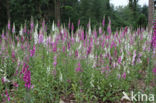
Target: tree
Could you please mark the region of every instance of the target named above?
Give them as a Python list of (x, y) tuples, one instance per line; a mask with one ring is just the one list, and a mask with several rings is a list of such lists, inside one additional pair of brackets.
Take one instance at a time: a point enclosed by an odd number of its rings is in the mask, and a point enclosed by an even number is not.
[(142, 28), (146, 28), (147, 23), (146, 16), (143, 14), (141, 14), (138, 18), (136, 22), (137, 23), (137, 27), (138, 25), (140, 28), (144, 27)]
[(9, 0), (6, 0), (6, 4), (7, 14), (7, 18), (10, 19), (10, 8), (9, 10), (10, 6)]
[(152, 25), (153, 13), (153, 0), (149, 0), (149, 4), (148, 17), (148, 30), (150, 31), (152, 29)]
[(129, 7), (132, 11), (133, 17), (136, 18), (136, 17), (137, 6), (138, 0), (129, 0)]
[(55, 0), (55, 22), (60, 21), (60, 4), (61, 6), (60, 0)]

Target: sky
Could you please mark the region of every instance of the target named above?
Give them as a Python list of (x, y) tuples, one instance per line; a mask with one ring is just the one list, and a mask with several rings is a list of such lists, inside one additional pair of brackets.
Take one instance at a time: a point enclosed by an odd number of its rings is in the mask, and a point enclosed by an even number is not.
[[(111, 4), (113, 4), (115, 6), (126, 6), (127, 5), (129, 0), (110, 0)], [(139, 2), (138, 3), (142, 6), (146, 4), (147, 5), (148, 5), (148, 1), (150, 0), (139, 0)]]

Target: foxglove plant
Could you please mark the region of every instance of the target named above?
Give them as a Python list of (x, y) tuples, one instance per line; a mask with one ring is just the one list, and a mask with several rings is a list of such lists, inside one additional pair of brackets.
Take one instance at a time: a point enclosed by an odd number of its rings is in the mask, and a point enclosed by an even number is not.
[(126, 79), (126, 72), (125, 72), (122, 74), (122, 78), (125, 79)]
[(77, 67), (75, 70), (77, 72), (81, 72), (82, 70), (81, 71), (81, 66), (80, 62), (78, 62)]
[(31, 18), (30, 29), (30, 33), (32, 33), (34, 29), (34, 23), (33, 18)]
[(56, 69), (57, 61), (57, 56), (54, 56), (53, 61), (54, 59), (53, 64), (53, 65)]
[(10, 20), (8, 20), (8, 30), (12, 29), (11, 28)]
[(23, 36), (23, 28), (21, 24), (20, 31), (19, 32), (20, 36)]
[(156, 47), (156, 22), (154, 22), (153, 35), (152, 40), (152, 44), (154, 50)]
[(36, 47), (34, 43), (33, 48), (34, 49), (30, 50), (30, 56), (33, 57), (35, 55)]
[(105, 24), (105, 16), (102, 21), (102, 25), (104, 28)]
[(153, 69), (153, 74), (156, 75), (156, 67), (154, 68)]
[(30, 70), (26, 69), (26, 71), (24, 73), (23, 79), (25, 83), (25, 87), (29, 89), (31, 86), (31, 74)]
[[(18, 77), (18, 72), (21, 71), (20, 76), (24, 82), (23, 87), (30, 91), (32, 86), (31, 82), (35, 83), (44, 87), (46, 85), (47, 91), (42, 92), (41, 86), (36, 86), (35, 90), (30, 93), (35, 93), (34, 98), (35, 103), (36, 101), (36, 97), (40, 94), (51, 94), (51, 89), (49, 89), (53, 86), (55, 87), (59, 85), (64, 86), (65, 81), (70, 80), (69, 87), (70, 90), (70, 84), (72, 84), (72, 88), (76, 91), (76, 89), (83, 90), (83, 94), (86, 90), (82, 88), (86, 85), (85, 81), (83, 85), (84, 86), (78, 87), (77, 83), (73, 82), (76, 77), (71, 77), (74, 76), (79, 76), (84, 79), (82, 81), (89, 79), (87, 78), (92, 78), (86, 83), (92, 85), (87, 87), (90, 91), (90, 86), (94, 91), (94, 87), (103, 92), (103, 88), (99, 87), (107, 84), (113, 89), (113, 87), (117, 81), (112, 84), (109, 80), (113, 77), (115, 80), (114, 75), (120, 75), (120, 78), (123, 78), (123, 81), (129, 80), (128, 74), (138, 69), (132, 69), (136, 67), (143, 67), (147, 59), (147, 55), (149, 52), (150, 39), (151, 35), (150, 33), (138, 29), (137, 32), (130, 33), (127, 27), (120, 30), (120, 32), (117, 31), (114, 36), (111, 30), (111, 23), (110, 19), (106, 33), (104, 30), (105, 22), (105, 17), (102, 22), (102, 25), (98, 28), (91, 29), (90, 20), (86, 31), (80, 27), (76, 30), (73, 24), (69, 22), (68, 26), (68, 30), (59, 23), (57, 28), (53, 22), (50, 32), (51, 33), (47, 32), (47, 27), (45, 21), (43, 21), (42, 26), (39, 32), (39, 37), (38, 34), (38, 24), (34, 25), (33, 21), (31, 21), (30, 30), (24, 24), (24, 29), (21, 25), (20, 34), (16, 36), (17, 44), (13, 39), (10, 34), (11, 32), (7, 29), (6, 33), (3, 32), (0, 41), (0, 56), (2, 64), (4, 63), (4, 58), (7, 58), (8, 52), (10, 58), (15, 60), (13, 64), (16, 68), (16, 73), (14, 73), (14, 76)], [(21, 88), (20, 83), (15, 77), (15, 81), (9, 80), (14, 86), (14, 88), (19, 92)], [(43, 74), (43, 79), (38, 80), (43, 84), (38, 84), (35, 78), (41, 74), (39, 73), (47, 73), (46, 77), (45, 79)], [(1, 80), (0, 86), (8, 83), (7, 76), (2, 75), (3, 78)], [(27, 36), (30, 34), (33, 38), (33, 40), (29, 42)], [(5, 62), (4, 68), (11, 67), (8, 62)], [(155, 36), (153, 36), (152, 42), (153, 48), (154, 46)], [(138, 41), (140, 48), (136, 51)], [(2, 70), (0, 67), (0, 73), (4, 71), (2, 65)], [(59, 80), (62, 81), (58, 83), (54, 80)], [(48, 81), (44, 85), (44, 80)], [(78, 21), (78, 26), (80, 25), (80, 21)], [(153, 70), (155, 76), (155, 67)], [(56, 71), (57, 73), (60, 76), (56, 76)], [(53, 75), (52, 79), (50, 74), (54, 74)], [(30, 72), (30, 67), (33, 68)], [(10, 40), (9, 43), (5, 41)], [(45, 100), (44, 95), (42, 98)], [(12, 31), (13, 34), (14, 25)], [(29, 62), (33, 62), (28, 65)], [(22, 65), (22, 71), (20, 69)], [(74, 65), (77, 61), (76, 66)], [(81, 67), (83, 63), (83, 68)], [(71, 74), (76, 73), (76, 75)], [(105, 80), (108, 80), (106, 83)], [(56, 90), (57, 93), (57, 89), (52, 89)], [(142, 40), (141, 42), (138, 40)], [(84, 71), (84, 73), (80, 72)], [(43, 50), (43, 52), (40, 51)]]
[(12, 33), (15, 34), (15, 24), (14, 22), (12, 29)]
[(111, 27), (111, 20), (109, 18), (109, 23), (107, 29), (108, 34), (111, 35), (112, 34)]
[(27, 29), (26, 22), (24, 26), (23, 33), (26, 34), (27, 33)]
[(43, 43), (44, 39), (43, 32), (41, 28), (40, 30), (38, 39), (38, 43), (41, 44)]
[(10, 101), (10, 97), (8, 93), (8, 90), (6, 88), (5, 93), (6, 98), (7, 96), (8, 101)]

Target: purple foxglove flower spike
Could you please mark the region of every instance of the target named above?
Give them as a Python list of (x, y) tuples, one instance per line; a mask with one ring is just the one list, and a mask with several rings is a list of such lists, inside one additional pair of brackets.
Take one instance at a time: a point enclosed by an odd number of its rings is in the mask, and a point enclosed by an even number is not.
[(96, 40), (97, 38), (97, 33), (95, 29), (93, 33), (95, 38)]
[(57, 50), (57, 42), (55, 40), (55, 43), (53, 45), (53, 52), (56, 52)]
[(153, 74), (156, 75), (156, 67), (154, 68), (153, 69)]
[(75, 57), (78, 57), (78, 50), (75, 50)]
[(31, 57), (35, 55), (36, 47), (34, 43), (33, 48), (34, 49), (30, 50), (30, 55)]
[(41, 29), (40, 28), (39, 39), (38, 43), (40, 43), (38, 44), (43, 43), (44, 37)]
[(132, 65), (134, 65), (136, 57), (136, 50), (134, 50), (133, 54)]
[(112, 31), (111, 30), (111, 20), (109, 18), (109, 23), (107, 29), (108, 34), (111, 35)]
[(30, 88), (31, 86), (31, 74), (30, 70), (26, 70), (28, 71), (25, 71), (23, 78), (23, 79), (25, 82), (25, 86), (26, 88)]
[(103, 28), (105, 25), (105, 18), (104, 16), (102, 23)]
[(15, 51), (13, 49), (12, 54), (12, 58), (15, 59)]
[(102, 29), (103, 28), (99, 27), (99, 34), (102, 34)]
[(152, 43), (152, 45), (155, 50), (156, 46), (156, 22), (154, 22), (154, 26), (153, 30), (154, 28), (153, 32)]
[(11, 28), (10, 24), (11, 26), (10, 21), (10, 19), (8, 22), (8, 30), (12, 29)]
[(4, 78), (4, 77), (1, 78), (2, 84), (4, 84), (5, 83)]
[(27, 31), (26, 23), (23, 30), (23, 34), (24, 32), (26, 35)]
[(13, 35), (15, 32), (15, 24), (13, 24), (12, 31)]
[(57, 56), (54, 56), (54, 60), (53, 65), (55, 68), (57, 64)]
[(8, 99), (9, 102), (10, 100), (10, 96), (9, 98), (8, 92), (9, 91), (5, 90), (5, 94)]
[(72, 22), (72, 27), (71, 28), (73, 32), (74, 30), (74, 26)]
[(122, 78), (126, 79), (126, 73), (125, 71), (122, 75)]
[(31, 29), (30, 32), (33, 32), (34, 27), (34, 23), (32, 18), (31, 20), (31, 24), (30, 25)]
[(121, 64), (121, 55), (118, 59), (118, 64)]
[(79, 61), (78, 66), (75, 70), (77, 72), (81, 72), (81, 65)]

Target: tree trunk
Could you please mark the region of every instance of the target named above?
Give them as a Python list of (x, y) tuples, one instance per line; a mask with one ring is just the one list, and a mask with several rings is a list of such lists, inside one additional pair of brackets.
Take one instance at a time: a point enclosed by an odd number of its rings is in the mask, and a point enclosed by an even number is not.
[(60, 0), (55, 0), (55, 22), (61, 21), (60, 20)]
[(133, 8), (132, 5), (132, 0), (129, 0), (129, 8), (132, 9)]
[(149, 0), (149, 4), (148, 15), (148, 30), (149, 32), (152, 28), (152, 24), (153, 16), (153, 0)]
[(9, 6), (9, 0), (6, 0), (6, 9), (7, 15), (7, 19), (10, 19), (10, 6), (9, 8), (10, 4)]

